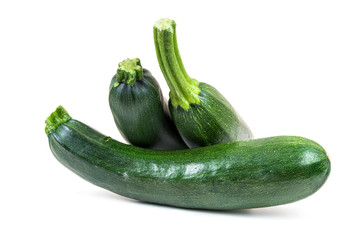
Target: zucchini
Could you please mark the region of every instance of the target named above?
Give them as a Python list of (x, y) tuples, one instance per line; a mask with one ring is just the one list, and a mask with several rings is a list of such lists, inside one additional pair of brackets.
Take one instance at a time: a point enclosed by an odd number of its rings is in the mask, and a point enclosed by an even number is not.
[(176, 35), (176, 24), (173, 20), (167, 19), (161, 19), (154, 24), (154, 40), (156, 52), (160, 68), (170, 89), (170, 94), (169, 107), (172, 118), (180, 134), (187, 145), (191, 148), (244, 140), (248, 140), (253, 138), (252, 132), (240, 116), (231, 105), (218, 90), (206, 83), (199, 82), (188, 75), (185, 69), (179, 52)]
[(69, 115), (61, 106), (46, 119), (46, 133), (48, 137), (50, 149), (56, 158), (66, 167), (84, 179), (100, 187), (129, 198), (147, 202), (186, 208), (211, 209), (237, 209), (265, 207), (289, 203), (302, 199), (314, 193), (324, 184), (330, 173), (330, 162), (325, 151), (320, 145), (309, 139), (293, 136), (282, 136), (235, 142), (191, 149), (168, 151), (152, 150), (124, 144), (102, 134), (79, 121), (71, 119)]
[(109, 90), (109, 104), (114, 120), (119, 131), (125, 140), (133, 145), (147, 148), (165, 150), (185, 149), (188, 148), (179, 134), (172, 120), (168, 109), (167, 102), (164, 98), (160, 87), (157, 81), (148, 70), (142, 67), (139, 58), (127, 59), (121, 62), (118, 67), (117, 72), (112, 78)]

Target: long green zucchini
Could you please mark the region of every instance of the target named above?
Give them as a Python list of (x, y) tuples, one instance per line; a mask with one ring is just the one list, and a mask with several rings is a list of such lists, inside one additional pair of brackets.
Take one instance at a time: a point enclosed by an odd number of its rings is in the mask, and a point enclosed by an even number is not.
[(243, 140), (248, 140), (254, 138), (248, 126), (223, 95), (213, 87), (206, 83), (199, 82), (188, 75), (184, 67), (178, 48), (176, 33), (176, 24), (173, 20), (167, 19), (161, 19), (154, 24), (154, 40), (156, 52), (160, 68), (170, 89), (170, 96), (169, 107), (172, 118), (180, 134), (185, 142), (190, 148), (224, 143)]
[(169, 150), (184, 149), (188, 148), (179, 134), (176, 127), (171, 118), (168, 108), (167, 101), (164, 99), (161, 88), (156, 80), (148, 70), (142, 67), (139, 58), (127, 59), (119, 63), (117, 72), (112, 78), (109, 90), (109, 104), (114, 120), (119, 131), (124, 138), (126, 140), (133, 145), (146, 148), (165, 150)]
[(212, 209), (236, 209), (265, 207), (289, 203), (302, 199), (314, 193), (324, 184), (330, 173), (330, 162), (324, 149), (318, 144), (311, 140), (305, 138), (292, 136), (283, 136), (229, 143), (191, 149), (171, 151), (165, 151), (146, 149), (124, 144), (102, 134), (79, 121), (71, 119), (69, 115), (62, 107), (58, 107), (56, 111), (46, 120), (46, 133), (48, 137), (50, 149), (56, 158), (66, 167), (84, 179), (98, 186), (124, 196), (142, 201), (187, 208)]

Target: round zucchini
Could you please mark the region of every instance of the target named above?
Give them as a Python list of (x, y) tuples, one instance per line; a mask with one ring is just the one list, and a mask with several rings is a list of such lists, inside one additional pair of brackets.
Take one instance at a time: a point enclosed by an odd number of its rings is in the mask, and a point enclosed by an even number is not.
[(184, 149), (188, 148), (179, 134), (175, 125), (172, 120), (168, 109), (167, 102), (164, 98), (160, 87), (157, 81), (148, 70), (142, 67), (139, 58), (127, 59), (120, 63), (117, 72), (112, 78), (109, 90), (109, 104), (114, 120), (119, 131), (126, 141), (136, 146), (147, 148), (163, 150), (167, 150)]
[(121, 143), (100, 133), (79, 121), (73, 120), (63, 108), (59, 107), (46, 121), (46, 131), (49, 141), (50, 148), (55, 157), (66, 167), (84, 179), (98, 186), (126, 197), (148, 202), (187, 208), (210, 209), (238, 209), (274, 206), (293, 202), (304, 198), (316, 192), (326, 181), (330, 172), (330, 161), (324, 149), (314, 141), (302, 137), (290, 136), (282, 136), (228, 143), (204, 147), (183, 150), (165, 151), (146, 149)]

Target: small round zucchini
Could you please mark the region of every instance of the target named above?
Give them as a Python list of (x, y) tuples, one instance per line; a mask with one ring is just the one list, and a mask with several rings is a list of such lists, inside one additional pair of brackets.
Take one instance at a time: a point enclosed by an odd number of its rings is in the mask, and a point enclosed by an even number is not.
[(330, 161), (324, 149), (314, 141), (305, 138), (293, 136), (282, 136), (228, 143), (192, 149), (168, 151), (161, 151), (141, 148), (121, 143), (100, 133), (79, 121), (73, 120), (63, 108), (59, 107), (46, 121), (46, 133), (48, 137), (50, 149), (56, 158), (66, 167), (84, 179), (98, 186), (126, 197), (148, 202), (187, 208), (210, 209), (236, 209), (266, 207), (289, 203), (300, 200), (316, 192), (326, 181), (330, 172)]
[(163, 150), (167, 150), (184, 149), (188, 148), (179, 134), (175, 125), (172, 120), (168, 109), (167, 102), (164, 98), (160, 87), (157, 81), (148, 70), (142, 67), (139, 58), (127, 59), (120, 63), (116, 73), (112, 78), (109, 90), (109, 104), (114, 120), (119, 131), (126, 141), (136, 146), (147, 148)]

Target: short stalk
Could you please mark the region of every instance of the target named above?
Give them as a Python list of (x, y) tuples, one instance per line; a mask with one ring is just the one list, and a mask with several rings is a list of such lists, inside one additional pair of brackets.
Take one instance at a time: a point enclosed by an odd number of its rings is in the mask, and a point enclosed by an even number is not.
[(116, 74), (117, 82), (114, 83), (114, 87), (118, 87), (119, 83), (124, 83), (130, 86), (133, 86), (137, 80), (141, 80), (143, 77), (143, 69), (141, 65), (140, 59), (136, 58), (132, 59), (127, 59), (119, 63), (118, 66), (117, 72)]
[(56, 110), (47, 118), (45, 122), (46, 124), (45, 131), (47, 135), (54, 131), (62, 124), (68, 122), (71, 118), (71, 117), (68, 113), (62, 106), (58, 106)]

